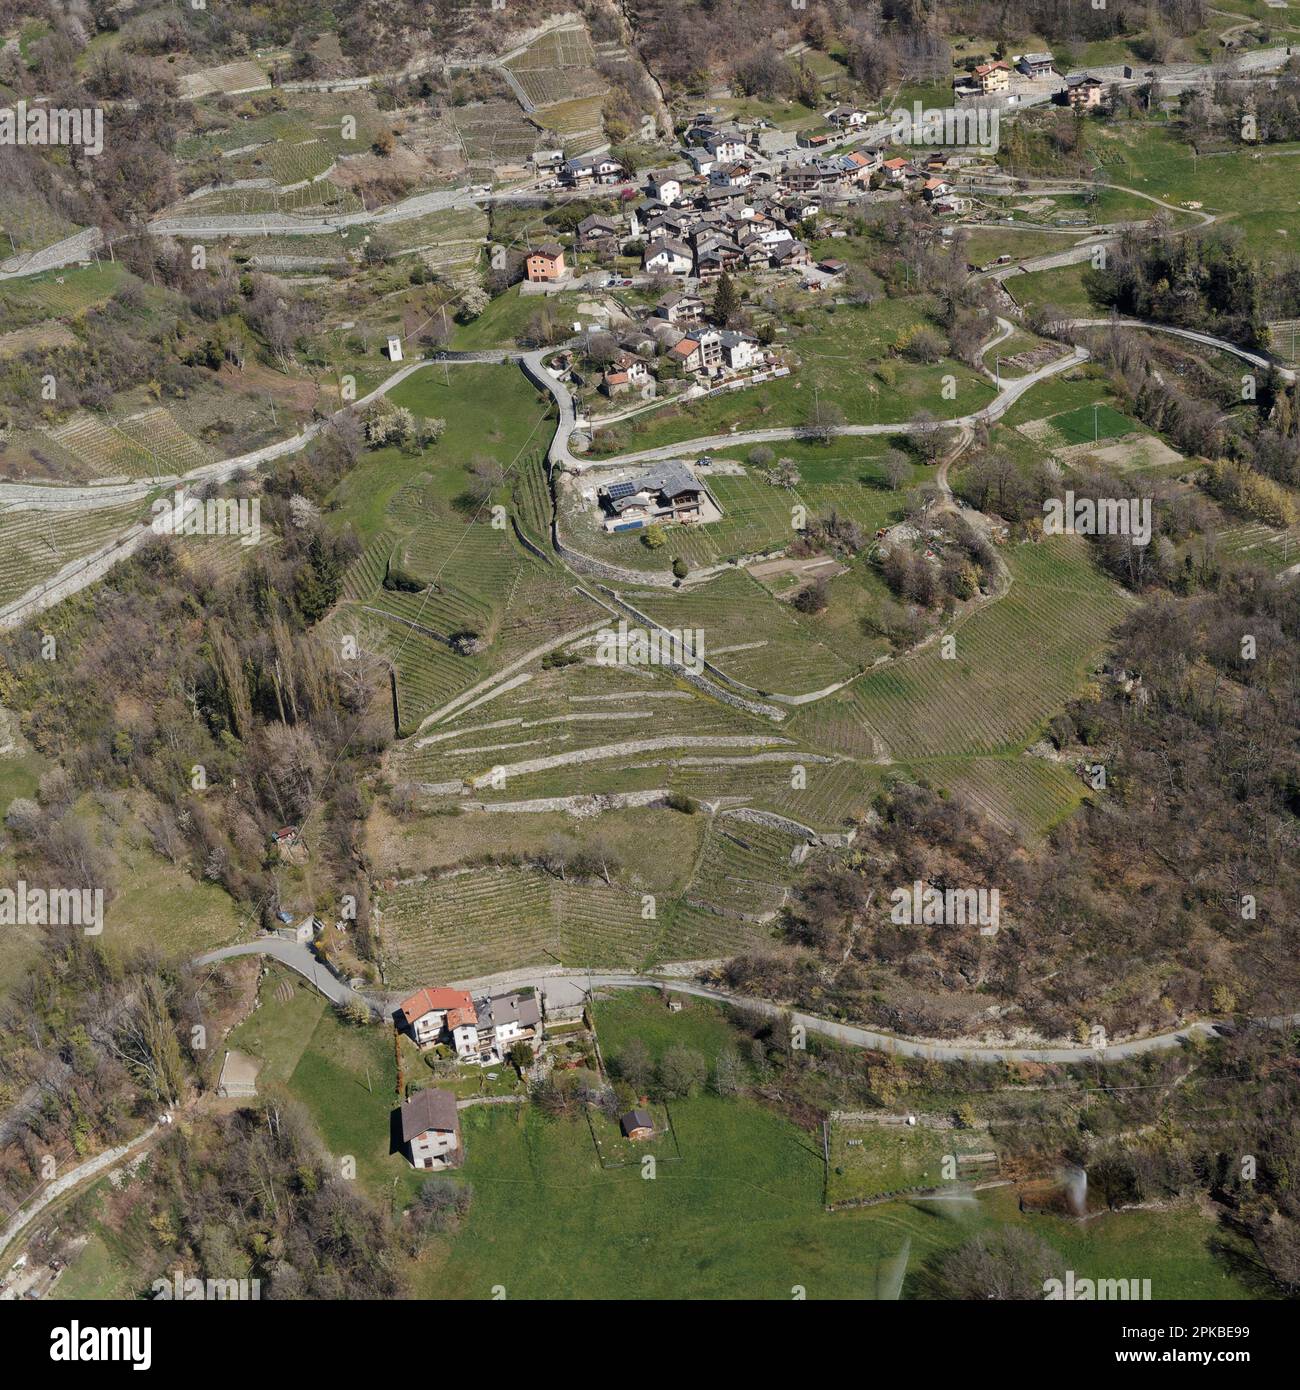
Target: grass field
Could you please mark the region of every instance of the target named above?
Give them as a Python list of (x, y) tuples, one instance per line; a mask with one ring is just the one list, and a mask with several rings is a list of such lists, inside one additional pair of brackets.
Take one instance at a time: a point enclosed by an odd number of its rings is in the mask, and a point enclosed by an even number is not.
[[(640, 1166), (602, 1168), (585, 1116), (549, 1119), (533, 1106), (484, 1106), (460, 1111), (466, 1163), (451, 1179), (473, 1185), (473, 1202), (458, 1234), (438, 1238), (408, 1270), (416, 1298), (490, 1300), (501, 1286), (508, 1300), (548, 1298), (792, 1298), (799, 1288), (810, 1298), (869, 1299), (925, 1296), (927, 1266), (942, 1252), (997, 1224), (1022, 1225), (1053, 1245), (1077, 1277), (1146, 1277), (1156, 1298), (1258, 1298), (1220, 1251), (1236, 1248), (1233, 1237), (1193, 1208), (1104, 1214), (1084, 1224), (1018, 1213), (1014, 1189), (998, 1189), (964, 1202), (899, 1201), (832, 1213), (825, 1210), (826, 1169), (820, 1139), (753, 1101), (701, 1095), (671, 1104), (678, 1159), (658, 1164), (653, 1181), (642, 1178)], [(292, 981), (287, 1001), (277, 995), (278, 971), (263, 983), (261, 1006), (226, 1042), (262, 1060), (257, 1086), (264, 1097), (287, 1093), (306, 1107), (333, 1162), (353, 1159), (358, 1180), (374, 1201), (400, 1208), (414, 1199), (424, 1179), (390, 1143), (397, 1079), (390, 1029), (342, 1025), (320, 999)], [(735, 1037), (721, 1010), (697, 999), (671, 1015), (653, 993), (628, 991), (594, 1005), (603, 1054), (613, 1058), (635, 1037), (656, 1057), (675, 1044), (692, 1048), (710, 1063)], [(56, 1298), (128, 1297), (135, 1269), (153, 1265), (157, 1239), (142, 1208), (117, 1227), (107, 1221), (105, 1181), (92, 1190), (91, 1240), (59, 1283)], [(873, 1174), (874, 1185), (911, 1178), (917, 1157), (894, 1155)], [(408, 1053), (408, 1083), (423, 1085), (418, 1062)]]
[(1201, 201), (1204, 210), (1218, 215), (1223, 223), (1240, 227), (1248, 249), (1258, 256), (1271, 256), (1293, 249), (1300, 201), (1296, 175), (1299, 144), (1279, 143), (1196, 155), (1191, 146), (1179, 140), (1172, 130), (1160, 123), (1113, 121), (1098, 125), (1092, 137), (1093, 146), (1104, 160), (1107, 177), (1175, 203)]
[(935, 1189), (997, 1173), (997, 1161), (973, 1163), (973, 1156), (994, 1152), (993, 1141), (985, 1128), (961, 1129), (928, 1123), (928, 1117), (920, 1117), (920, 1122), (909, 1126), (904, 1115), (872, 1114), (861, 1119), (837, 1116), (830, 1124), (826, 1196), (828, 1205), (865, 1200), (915, 1189)]
[(1069, 444), (1073, 444), (1117, 438), (1139, 429), (1137, 423), (1110, 407), (1105, 405), (1094, 408), (1085, 407), (1050, 418), (1051, 425)]
[[(722, 1100), (706, 1094), (671, 1106), (682, 1160), (659, 1165), (653, 1182), (641, 1179), (637, 1170), (600, 1170), (584, 1119), (546, 1120), (532, 1109), (484, 1108), (463, 1113), (467, 1160), (463, 1175), (476, 1194), (464, 1231), (425, 1257), (417, 1278), (423, 1296), (488, 1299), (493, 1284), (505, 1285), (507, 1299), (549, 1297), (791, 1298), (797, 1284), (812, 1298), (898, 1298), (923, 1295), (923, 1267), (937, 1254), (998, 1223), (1023, 1225), (1053, 1244), (1078, 1277), (1118, 1277), (1140, 1269), (1158, 1298), (1253, 1296), (1213, 1252), (1233, 1239), (1196, 1211), (1110, 1213), (1081, 1226), (1060, 1218), (1021, 1216), (1012, 1188), (996, 1190), (961, 1204), (896, 1202), (828, 1214), (823, 1207), (825, 1171), (820, 1139), (748, 1100)], [(672, 1046), (686, 1046), (711, 1062), (734, 1037), (722, 1011), (709, 1003), (685, 998), (683, 1011), (671, 1015), (651, 992), (627, 991), (596, 1002), (593, 1013), (607, 1061), (637, 1037), (656, 1059)], [(960, 1133), (944, 1152), (993, 1147), (979, 1130)]]

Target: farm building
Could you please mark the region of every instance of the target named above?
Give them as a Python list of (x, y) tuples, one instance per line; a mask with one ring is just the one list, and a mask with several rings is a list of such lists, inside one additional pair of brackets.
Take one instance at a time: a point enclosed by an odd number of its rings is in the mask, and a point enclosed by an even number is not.
[(453, 1166), (461, 1160), (463, 1153), (456, 1097), (450, 1092), (435, 1088), (429, 1088), (418, 1092), (403, 1103), (400, 1111), (402, 1138), (413, 1166), (419, 1169), (443, 1168)]
[(624, 1138), (640, 1141), (653, 1138), (655, 1131), (652, 1117), (644, 1109), (634, 1109), (621, 1116), (620, 1125)]

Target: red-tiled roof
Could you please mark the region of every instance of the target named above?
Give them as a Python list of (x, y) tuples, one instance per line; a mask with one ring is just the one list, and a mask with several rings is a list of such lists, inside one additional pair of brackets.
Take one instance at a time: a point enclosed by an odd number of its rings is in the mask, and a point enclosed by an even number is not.
[(404, 1001), (398, 1008), (409, 1026), (429, 1012), (457, 1009), (466, 1009), (473, 1013), (473, 1003), (469, 992), (442, 988), (423, 988)]

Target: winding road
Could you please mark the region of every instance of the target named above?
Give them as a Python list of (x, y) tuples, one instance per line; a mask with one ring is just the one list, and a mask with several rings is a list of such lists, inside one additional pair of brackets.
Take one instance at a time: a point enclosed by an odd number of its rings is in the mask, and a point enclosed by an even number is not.
[[(797, 1010), (763, 999), (705, 985), (672, 974), (652, 975), (629, 972), (592, 972), (575, 969), (555, 969), (539, 972), (535, 979), (521, 979), (526, 972), (511, 972), (514, 986), (527, 983), (543, 989), (547, 980), (575, 980), (594, 990), (668, 987), (674, 991), (756, 1012), (770, 1018), (785, 1015), (806, 1031), (845, 1044), (912, 1058), (949, 1062), (1031, 1062), (1065, 1064), (1086, 1061), (1115, 1062), (1211, 1039), (1230, 1023), (1226, 1020), (1199, 1020), (1174, 1030), (1102, 1046), (973, 1044), (902, 1036)], [(390, 1013), (399, 996), (387, 1000), (353, 991), (322, 966), (309, 948), (276, 937), (207, 952), (193, 962), (199, 966), (248, 955), (266, 955), (295, 971), (337, 1005), (362, 1002), (382, 1017)], [(1300, 1013), (1251, 1021), (1257, 1026), (1276, 1028), (1300, 1025)], [(492, 988), (492, 976), (461, 984), (477, 988)]]

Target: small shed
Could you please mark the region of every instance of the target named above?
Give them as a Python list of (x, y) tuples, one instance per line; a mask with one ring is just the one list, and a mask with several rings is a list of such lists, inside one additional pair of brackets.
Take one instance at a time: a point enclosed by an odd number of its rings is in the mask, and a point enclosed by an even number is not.
[(652, 1118), (646, 1110), (634, 1109), (621, 1116), (620, 1124), (623, 1136), (634, 1141), (647, 1140), (653, 1138), (655, 1130)]

